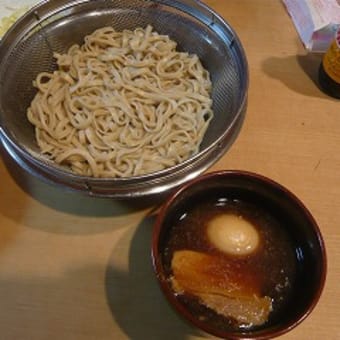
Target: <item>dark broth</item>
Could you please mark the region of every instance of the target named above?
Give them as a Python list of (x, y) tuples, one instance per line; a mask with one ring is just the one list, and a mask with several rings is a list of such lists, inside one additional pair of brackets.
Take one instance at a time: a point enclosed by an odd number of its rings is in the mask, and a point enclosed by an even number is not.
[[(262, 296), (271, 296), (273, 310), (270, 314), (268, 324), (275, 318), (290, 300), (290, 294), (296, 277), (297, 265), (294, 246), (286, 231), (283, 223), (287, 223), (270, 212), (260, 209), (253, 201), (226, 198), (222, 196), (213, 195), (202, 199), (180, 213), (175, 220), (171, 221), (171, 226), (167, 235), (163, 259), (166, 272), (169, 278), (172, 276), (171, 263), (173, 253), (178, 250), (192, 250), (225, 257), (236, 265), (240, 273), (251, 273), (262, 282), (261, 289)], [(241, 257), (228, 255), (220, 251), (209, 242), (206, 232), (208, 222), (218, 214), (232, 213), (242, 217), (252, 223), (259, 233), (261, 243), (255, 253)], [(184, 293), (176, 297), (196, 316), (201, 320), (205, 321), (214, 327), (223, 330), (239, 330), (241, 326), (234, 320), (220, 315), (199, 303), (196, 297)]]

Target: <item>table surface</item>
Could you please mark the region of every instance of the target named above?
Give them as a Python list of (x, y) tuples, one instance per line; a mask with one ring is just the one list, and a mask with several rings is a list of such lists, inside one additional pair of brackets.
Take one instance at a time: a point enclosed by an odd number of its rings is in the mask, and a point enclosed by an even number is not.
[[(0, 165), (0, 339), (165, 339), (173, 340), (210, 338), (192, 327), (178, 317), (163, 298), (153, 274), (150, 258), (150, 241), (154, 219), (152, 203), (134, 205), (86, 197), (50, 186), (24, 173), (2, 152)], [(318, 304), (310, 316), (281, 339), (340, 339), (338, 324), (340, 316), (340, 151), (340, 103), (322, 93), (317, 84), (317, 71), (321, 56), (307, 54), (282, 3), (278, 0), (204, 0), (230, 23), (240, 37), (248, 58), (250, 73), (249, 101), (245, 122), (237, 139), (225, 156), (209, 170), (240, 169), (252, 171), (269, 177), (285, 186), (299, 197), (313, 214), (324, 236), (328, 257), (328, 273), (325, 288)]]

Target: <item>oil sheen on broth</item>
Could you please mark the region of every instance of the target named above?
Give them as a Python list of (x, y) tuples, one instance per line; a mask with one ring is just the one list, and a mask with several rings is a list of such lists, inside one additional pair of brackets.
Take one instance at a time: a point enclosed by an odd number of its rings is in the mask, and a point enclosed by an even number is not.
[(190, 309), (192, 313), (200, 319), (221, 329), (230, 330), (245, 329), (249, 330), (260, 327), (274, 318), (288, 301), (290, 293), (296, 274), (296, 264), (294, 248), (281, 223), (285, 223), (266, 211), (259, 209), (255, 204), (248, 200), (228, 199), (222, 196), (209, 196), (181, 213), (171, 226), (164, 253), (164, 261), (169, 279), (169, 283), (178, 299)]

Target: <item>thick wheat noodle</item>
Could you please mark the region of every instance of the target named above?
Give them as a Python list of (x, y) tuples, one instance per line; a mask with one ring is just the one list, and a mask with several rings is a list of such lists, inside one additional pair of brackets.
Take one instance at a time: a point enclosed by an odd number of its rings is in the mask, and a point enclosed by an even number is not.
[(101, 28), (86, 36), (83, 46), (73, 45), (66, 54), (54, 53), (59, 68), (52, 73), (41, 72), (33, 83), (38, 91), (27, 111), (28, 120), (35, 126), (37, 142), (42, 152), (52, 160), (67, 167), (72, 171), (81, 175), (99, 177), (120, 177), (137, 176), (161, 170), (176, 165), (198, 152), (202, 140), (209, 123), (213, 117), (212, 101), (210, 97), (211, 85), (209, 74), (202, 66), (198, 56), (176, 51), (176, 43), (167, 36), (159, 34), (153, 30), (150, 25), (144, 29), (140, 28), (118, 32), (111, 27)]

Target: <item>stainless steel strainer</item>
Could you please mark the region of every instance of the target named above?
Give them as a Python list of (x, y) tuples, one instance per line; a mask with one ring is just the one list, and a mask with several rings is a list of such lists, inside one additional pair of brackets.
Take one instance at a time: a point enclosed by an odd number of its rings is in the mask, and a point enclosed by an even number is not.
[[(203, 172), (223, 155), (231, 145), (238, 133), (245, 113), (248, 84), (248, 71), (246, 57), (240, 42), (234, 31), (222, 18), (201, 2), (193, 0), (51, 0), (42, 2), (33, 8), (12, 27), (0, 43), (0, 138), (6, 149), (18, 164), (31, 173), (47, 181), (92, 195), (119, 198), (139, 197), (154, 194), (161, 193), (180, 185)], [(99, 179), (75, 175), (41, 156), (34, 135), (34, 129), (26, 119), (26, 111), (35, 94), (32, 82), (41, 71), (52, 71), (56, 66), (52, 52), (64, 53), (74, 43), (82, 44), (84, 36), (103, 26), (110, 25), (119, 30), (144, 27), (150, 23), (155, 30), (163, 34), (167, 34), (178, 43), (178, 49), (197, 54), (211, 75), (213, 86), (213, 102), (214, 118), (206, 134), (199, 153), (186, 161), (169, 169), (148, 175), (120, 179), (104, 178)]]

